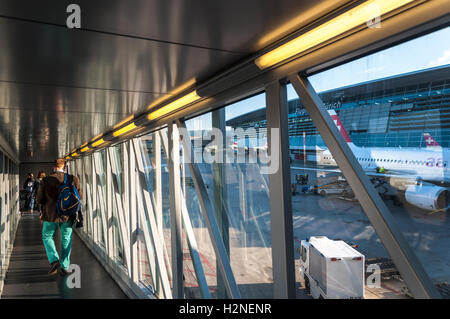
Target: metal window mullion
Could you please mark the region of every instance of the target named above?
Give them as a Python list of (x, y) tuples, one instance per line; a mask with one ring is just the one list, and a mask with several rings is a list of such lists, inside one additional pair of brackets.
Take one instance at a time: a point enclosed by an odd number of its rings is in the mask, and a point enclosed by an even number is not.
[[(274, 174), (269, 174), (270, 219), (272, 250), (272, 256), (274, 291), (274, 298), (295, 298), (296, 294), (295, 287), (295, 277), (293, 223), (290, 183), (289, 142), (288, 119), (287, 93), (285, 85), (281, 85), (278, 80), (266, 85), (266, 103), (267, 135), (269, 151), (270, 156), (279, 156), (275, 161), (280, 165)], [(272, 137), (272, 129), (279, 130), (278, 138), (275, 142)]]
[[(197, 243), (190, 220), (186, 203), (186, 199), (183, 191), (180, 185), (180, 193), (181, 213), (182, 221), (186, 234), (187, 239), (188, 247), (192, 260), (194, 267), (194, 269), (201, 293), (203, 298), (209, 299), (211, 297), (201, 261)], [(165, 147), (164, 148), (167, 155), (167, 140), (163, 138)]]
[[(194, 152), (190, 137), (184, 136), (182, 140), (183, 146), (189, 156), (188, 164), (197, 194), (201, 210), (208, 229), (211, 241), (218, 261), (219, 269), (223, 278), (228, 296), (232, 298), (240, 298), (241, 296), (235, 280), (226, 248), (224, 244), (216, 218), (213, 209), (213, 207), (208, 194), (201, 174), (198, 165), (194, 163), (193, 156)], [(181, 128), (186, 129), (185, 123), (178, 120), (176, 122), (178, 127)]]
[[(88, 211), (89, 206), (88, 193), (86, 183), (86, 178), (84, 168), (84, 160), (81, 160), (77, 163), (80, 163), (80, 172), (81, 176), (80, 177), (80, 181), (83, 192), (83, 199), (82, 203), (84, 203), (83, 208), (84, 218), (86, 222), (86, 227), (81, 228), (89, 235), (89, 229), (88, 225), (90, 222), (90, 214)], [(74, 161), (74, 165), (76, 165)]]
[[(6, 257), (5, 246), (5, 242), (4, 237), (6, 236), (5, 231), (5, 225), (6, 221), (5, 214), (2, 213), (0, 216), (1, 217), (0, 222), (0, 263), (3, 268), (4, 257), (5, 258)], [(5, 160), (6, 156), (2, 153), (1, 152), (2, 160), (2, 164), (0, 176), (0, 201), (1, 199), (0, 208), (1, 212), (4, 212), (4, 174)]]
[(153, 155), (155, 158), (155, 192), (154, 196), (155, 200), (156, 221), (158, 226), (159, 233), (163, 235), (163, 223), (162, 200), (162, 174), (161, 169), (162, 165), (161, 150), (161, 136), (157, 132), (153, 134), (154, 139), (153, 146), (154, 150)]
[[(158, 228), (158, 234), (163, 237), (163, 222), (162, 199), (162, 173), (161, 138), (160, 133), (156, 132), (152, 134), (152, 146), (153, 150), (152, 155), (154, 159), (155, 163), (154, 172), (154, 190), (152, 194), (150, 194), (153, 199), (154, 206), (154, 211), (156, 219), (156, 224)], [(161, 290), (161, 282), (158, 277), (155, 285)], [(164, 240), (161, 236), (163, 244), (163, 252), (165, 248)], [(163, 255), (163, 256), (167, 257), (167, 254)], [(140, 147), (139, 150), (140, 153)], [(169, 265), (169, 263), (166, 264)]]
[[(230, 243), (229, 236), (230, 238), (229, 222), (226, 210), (224, 204), (226, 200), (226, 189), (227, 189), (225, 173), (226, 168), (225, 167), (226, 160), (225, 156), (226, 138), (226, 131), (225, 108), (221, 108), (212, 112), (212, 127), (221, 131), (222, 135), (221, 143), (224, 147), (217, 150), (216, 156), (220, 156), (220, 161), (212, 163), (214, 202), (214, 210), (220, 231), (228, 256), (230, 256)], [(224, 281), (221, 274), (218, 274), (217, 279), (217, 295), (219, 299), (226, 298), (226, 291), (223, 283)], [(215, 140), (219, 138), (219, 136), (215, 136)], [(220, 268), (217, 264), (216, 268)]]
[(128, 161), (128, 169), (129, 203), (128, 207), (129, 211), (129, 223), (130, 241), (131, 273), (131, 277), (134, 282), (136, 282), (140, 279), (139, 276), (139, 269), (138, 265), (139, 261), (138, 248), (138, 230), (137, 207), (136, 203), (137, 199), (136, 176), (136, 156), (135, 156), (132, 144), (132, 140), (130, 140), (125, 143), (126, 154)]
[[(128, 141), (118, 146), (122, 148), (122, 169), (123, 167), (122, 174), (123, 177), (122, 182), (122, 191), (123, 199), (122, 203), (125, 214), (125, 225), (129, 233), (130, 230), (130, 212), (129, 208), (130, 198), (130, 188), (129, 183), (130, 185), (129, 174), (129, 156), (127, 146)], [(130, 240), (132, 235), (130, 232), (129, 236)]]
[(94, 220), (94, 216), (93, 195), (93, 191), (92, 184), (90, 180), (90, 173), (86, 171), (85, 173), (86, 179), (86, 193), (88, 194), (87, 199), (88, 197), (88, 206), (89, 218), (91, 229), (89, 230), (91, 230), (90, 234), (93, 240), (94, 240), (96, 231), (95, 232)]
[(92, 195), (92, 205), (93, 217), (94, 225), (93, 238), (96, 243), (100, 241), (98, 229), (98, 222), (99, 216), (97, 195), (97, 181), (95, 169), (95, 165), (94, 156), (91, 154), (88, 158), (90, 162), (91, 166), (90, 167), (90, 172)]
[(98, 212), (97, 216), (100, 216), (100, 220), (101, 226), (103, 230), (103, 236), (105, 240), (105, 250), (108, 251), (108, 245), (107, 228), (106, 211), (103, 191), (102, 189), (100, 169), (99, 160), (100, 155), (99, 153), (95, 153), (91, 156), (93, 156), (93, 162), (95, 163), (94, 170), (96, 172), (95, 176), (97, 183), (97, 191), (99, 202)]
[(112, 259), (114, 259), (115, 246), (114, 235), (114, 220), (113, 216), (112, 197), (112, 186), (111, 188), (112, 181), (111, 166), (109, 160), (109, 154), (106, 150), (104, 152), (106, 160), (105, 174), (106, 182), (106, 207), (107, 221), (108, 243), (107, 247), (108, 256)]
[(115, 159), (113, 158), (114, 154), (111, 153), (115, 150), (111, 148), (107, 148), (107, 150), (110, 154), (109, 159), (113, 174), (114, 183), (112, 185), (113, 193), (115, 198), (114, 203), (115, 204), (118, 217), (119, 226), (119, 230), (121, 234), (124, 252), (125, 256), (125, 261), (128, 268), (130, 265), (130, 248), (129, 244), (130, 240), (128, 234), (128, 229), (126, 226), (124, 215), (125, 213), (123, 209), (121, 194), (120, 194), (118, 189), (117, 189), (119, 182), (117, 174), (118, 174), (118, 171)]
[(369, 220), (392, 259), (408, 287), (416, 298), (442, 298), (434, 286), (417, 257), (404, 238), (393, 217), (375, 189), (351, 150), (343, 138), (308, 79), (298, 74), (294, 74), (288, 77), (310, 117), (339, 167), (359, 201)]
[[(155, 252), (157, 265), (159, 270), (160, 282), (165, 298), (172, 298), (171, 290), (168, 273), (164, 259), (164, 242), (163, 233), (159, 231), (159, 226), (155, 218), (151, 201), (151, 197), (146, 184), (144, 165), (141, 152), (139, 145), (139, 140), (135, 139), (133, 142), (134, 151), (137, 169), (139, 174), (140, 185), (141, 185), (140, 189), (142, 193), (144, 202), (143, 201), (144, 209), (143, 210), (139, 209), (138, 213), (141, 221), (145, 241), (147, 248), (151, 244), (149, 240), (151, 239)], [(151, 235), (146, 223), (148, 222), (152, 233)], [(146, 253), (149, 254), (149, 249)]]
[(169, 173), (170, 205), (171, 230), (172, 272), (173, 297), (176, 299), (180, 299), (184, 298), (183, 269), (183, 258), (182, 235), (181, 201), (180, 171), (179, 136), (178, 128), (175, 123), (170, 123), (168, 127), (168, 135), (169, 139), (168, 143), (169, 155)]
[(9, 196), (9, 170), (10, 162), (8, 158), (7, 162), (6, 169), (4, 177), (4, 185), (5, 207), (4, 213), (6, 218), (5, 223), (5, 235), (6, 233), (5, 240), (6, 250), (7, 252), (10, 248), (10, 226), (11, 214), (9, 206), (9, 201), (10, 203)]
[(181, 195), (182, 199), (181, 201), (182, 205), (182, 220), (184, 227), (187, 239), (188, 246), (190, 253), (196, 276), (202, 296), (203, 298), (210, 299), (211, 297), (203, 267), (201, 261), (198, 246), (193, 229), (190, 219), (184, 195)]

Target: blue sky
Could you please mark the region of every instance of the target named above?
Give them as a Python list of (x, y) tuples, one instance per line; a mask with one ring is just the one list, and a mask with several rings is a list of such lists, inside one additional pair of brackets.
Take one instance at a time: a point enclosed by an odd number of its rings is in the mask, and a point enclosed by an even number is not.
[[(386, 49), (362, 58), (353, 61), (315, 75), (309, 78), (316, 91), (320, 92), (346, 86), (396, 75), (425, 69), (438, 66), (450, 64), (450, 26), (443, 29), (409, 41), (391, 48)], [(226, 120), (261, 108), (265, 106), (265, 94), (261, 94), (226, 107)], [(211, 115), (207, 114), (187, 123), (188, 128), (207, 129), (211, 127)], [(288, 84), (288, 100), (294, 99), (298, 97), (292, 86)]]

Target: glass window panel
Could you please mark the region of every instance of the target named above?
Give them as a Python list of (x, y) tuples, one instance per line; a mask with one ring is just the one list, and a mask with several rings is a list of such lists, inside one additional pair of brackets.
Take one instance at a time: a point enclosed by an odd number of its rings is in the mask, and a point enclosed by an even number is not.
[[(118, 183), (112, 183), (119, 189), (113, 190), (113, 194), (112, 198), (113, 204), (113, 214), (114, 251), (114, 256), (116, 260), (126, 267), (124, 255), (124, 250), (122, 238), (120, 231), (119, 216), (118, 217), (119, 212), (117, 206), (121, 203), (116, 201), (116, 197), (114, 192), (118, 192), (123, 200), (123, 181), (122, 174), (123, 170), (122, 157), (122, 150), (121, 145), (116, 145), (111, 147), (111, 153), (112, 172), (113, 176), (112, 177), (116, 176), (118, 180)], [(127, 228), (124, 231), (128, 232)], [(124, 225), (125, 228), (127, 227)]]
[[(436, 134), (432, 136), (423, 124), (430, 122), (428, 115), (432, 114), (442, 120), (442, 115), (420, 107), (418, 103), (413, 102), (406, 111), (400, 111), (391, 104), (386, 113), (372, 114), (371, 121), (376, 123), (377, 134), (353, 144), (349, 141), (349, 146), (357, 158), (368, 157), (375, 160), (367, 162), (359, 161), (387, 206), (406, 240), (419, 259), (431, 279), (444, 296), (448, 297), (449, 266), (450, 256), (447, 248), (450, 244), (448, 235), (450, 227), (446, 213), (448, 206), (448, 150), (438, 145), (436, 138), (447, 138)], [(366, 99), (365, 95), (375, 93), (389, 99), (402, 90), (410, 91), (409, 98), (414, 101), (419, 98), (416, 88), (418, 80), (424, 85), (432, 85), (433, 81), (448, 80), (449, 67), (440, 57), (448, 55), (450, 44), (446, 40), (450, 34), (449, 27), (309, 77), (312, 84), (322, 99), (338, 102), (337, 93), (342, 94), (356, 111)], [(324, 235), (334, 239), (339, 238), (358, 245), (358, 250), (371, 262), (380, 258), (389, 263), (390, 258), (362, 210), (351, 189), (339, 173), (329, 172), (337, 168), (334, 160), (323, 161), (323, 154), (330, 154), (326, 148), (313, 151), (319, 160), (302, 162), (294, 161), (291, 167), (293, 182), (297, 173), (308, 174), (308, 183), (297, 185), (301, 191), (293, 196), (294, 222), (294, 233), (297, 240), (303, 240), (310, 236)], [(381, 276), (381, 288), (366, 288), (366, 298), (407, 298), (408, 290), (393, 266), (392, 276)], [(291, 150), (302, 147), (306, 154), (317, 145), (291, 145)], [(352, 129), (343, 123), (343, 128), (350, 133), (350, 138), (354, 143)], [(390, 138), (391, 134), (402, 133), (398, 140)], [(441, 126), (441, 131), (448, 132), (449, 128)], [(408, 119), (405, 125), (401, 126), (403, 119)], [(444, 99), (443, 93), (435, 97)], [(449, 145), (444, 139), (443, 144)]]
[[(268, 177), (262, 173), (264, 164), (252, 156), (267, 149), (267, 136), (265, 106), (265, 94), (263, 93), (228, 106), (221, 110), (187, 121), (186, 125), (193, 143), (194, 150), (203, 180), (207, 186), (208, 194), (213, 204), (219, 225), (222, 225), (222, 233), (226, 245), (229, 249), (231, 266), (237, 283), (243, 298), (273, 298), (272, 257), (270, 231), (270, 211)], [(200, 250), (205, 259), (203, 263), (209, 285), (214, 285), (213, 276), (207, 277), (210, 271), (217, 277), (217, 267), (214, 252), (206, 239), (209, 235), (202, 219), (193, 185), (186, 184), (187, 203), (197, 240), (203, 246)], [(222, 297), (223, 285), (218, 277), (217, 290), (212, 296)], [(225, 145), (214, 144), (215, 139), (222, 140), (217, 136), (210, 138), (222, 131)], [(214, 156), (219, 148), (224, 150), (224, 157), (217, 156), (213, 162)], [(223, 128), (219, 125), (221, 115)], [(250, 119), (249, 114), (253, 115)]]
[(104, 154), (105, 150), (100, 151), (92, 154), (93, 158), (95, 161), (97, 177), (97, 190), (99, 190), (97, 193), (97, 208), (98, 212), (97, 217), (97, 224), (98, 238), (101, 245), (105, 248), (105, 236), (104, 232), (102, 219), (106, 218), (106, 186), (105, 163), (105, 158)]
[[(163, 247), (164, 261), (169, 278), (170, 285), (172, 288), (171, 271), (171, 239), (170, 216), (169, 176), (168, 162), (161, 135), (167, 136), (167, 128), (157, 132), (151, 133), (140, 138), (141, 153), (144, 166), (147, 188), (150, 194), (152, 207), (151, 208), (155, 216), (155, 220), (158, 228), (158, 232), (154, 231), (150, 228), (150, 221), (147, 220), (147, 225), (144, 225), (149, 228), (150, 234), (154, 235), (158, 233), (163, 235)], [(153, 288), (158, 291), (160, 283), (156, 282)], [(142, 274), (146, 274), (150, 269), (144, 269)], [(158, 269), (155, 276), (159, 277)], [(154, 142), (157, 138), (159, 144)]]

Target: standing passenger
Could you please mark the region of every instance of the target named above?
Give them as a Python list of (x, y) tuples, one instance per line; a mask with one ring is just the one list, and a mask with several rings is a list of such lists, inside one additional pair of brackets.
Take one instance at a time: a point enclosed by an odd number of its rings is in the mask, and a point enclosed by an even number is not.
[(34, 192), (34, 183), (35, 185), (34, 176), (32, 172), (28, 173), (27, 178), (23, 186), (24, 191), (26, 192), (25, 211), (26, 213), (27, 209), (31, 214), (33, 212), (34, 200), (34, 196), (33, 198)]
[[(38, 190), (42, 181), (46, 176), (46, 174), (44, 171), (40, 171), (37, 176), (37, 179), (35, 180), (34, 189), (33, 191), (34, 195), (33, 197), (36, 197), (38, 192)], [(42, 205), (38, 203), (37, 205), (37, 209), (41, 214), (42, 209)]]
[[(56, 204), (58, 196), (58, 188), (64, 181), (66, 166), (66, 161), (63, 159), (56, 159), (53, 174), (43, 179), (38, 190), (37, 202), (42, 205), (42, 216), (41, 218), (43, 222), (42, 237), (50, 266), (48, 274), (53, 275), (57, 273), (59, 266), (61, 276), (67, 275), (67, 270), (70, 264), (70, 256), (72, 241), (72, 226), (74, 218), (66, 216), (58, 216)], [(54, 243), (54, 235), (58, 228), (60, 228), (61, 236), (61, 257), (60, 259)], [(78, 190), (80, 197), (82, 197), (79, 178), (73, 175), (73, 184)]]

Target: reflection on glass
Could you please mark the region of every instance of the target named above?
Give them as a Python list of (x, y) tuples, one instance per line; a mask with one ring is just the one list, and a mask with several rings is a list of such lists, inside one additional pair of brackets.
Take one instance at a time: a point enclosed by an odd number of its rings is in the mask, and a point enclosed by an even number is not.
[[(113, 217), (114, 255), (114, 256), (122, 265), (126, 267), (122, 237), (120, 231), (119, 219), (118, 214), (117, 203), (115, 203), (116, 197), (112, 195), (113, 205), (112, 204)], [(118, 183), (113, 183), (113, 185), (117, 185), (118, 189), (113, 191), (122, 194), (122, 174), (123, 170), (122, 165), (122, 152), (121, 145), (117, 145), (112, 147), (111, 155), (112, 169), (112, 173), (118, 178)]]
[(102, 218), (106, 218), (106, 178), (104, 170), (105, 169), (104, 154), (104, 150), (99, 151), (101, 152), (97, 152), (91, 155), (93, 160), (95, 161), (96, 171), (98, 177), (97, 182), (97, 190), (99, 190), (97, 193), (97, 212), (98, 212), (96, 220), (96, 224), (98, 235), (98, 239), (101, 246), (105, 247), (105, 234), (104, 234)]
[[(191, 139), (195, 158), (212, 203), (225, 245), (229, 250), (231, 266), (237, 283), (243, 298), (271, 298), (273, 294), (272, 262), (270, 230), (270, 211), (267, 175), (261, 174), (263, 163), (251, 160), (250, 154), (262, 152), (267, 149), (267, 140), (265, 124), (265, 94), (261, 94), (186, 122), (188, 133)], [(213, 297), (225, 297), (223, 280), (217, 270), (217, 262), (203, 217), (199, 207), (196, 191), (189, 170), (186, 169), (182, 186), (185, 191), (189, 214), (202, 258), (202, 262), (208, 284)], [(256, 126), (255, 122), (245, 123), (246, 114), (255, 110), (263, 122)]]
[[(163, 235), (163, 249), (164, 259), (171, 287), (172, 287), (171, 272), (171, 239), (170, 216), (169, 178), (168, 163), (162, 137), (167, 135), (167, 129), (166, 129), (140, 137), (141, 152), (144, 166), (147, 188), (150, 194), (152, 207), (158, 228), (158, 233)], [(158, 289), (159, 283), (155, 283), (155, 289)], [(147, 227), (150, 229), (149, 221), (147, 219)], [(153, 235), (158, 234), (155, 231)]]

